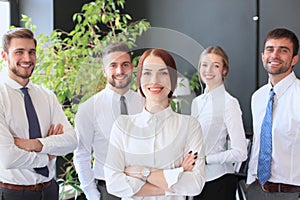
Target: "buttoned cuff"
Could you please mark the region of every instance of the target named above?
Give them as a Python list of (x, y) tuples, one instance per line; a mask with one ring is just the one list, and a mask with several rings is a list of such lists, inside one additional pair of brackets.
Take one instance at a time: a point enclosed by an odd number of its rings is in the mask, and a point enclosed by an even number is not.
[(95, 200), (95, 199), (99, 200), (100, 198), (100, 193), (97, 188), (97, 186), (94, 180), (92, 181), (88, 184), (87, 185), (83, 185), (82, 182), (80, 186), (83, 191), (85, 195), (88, 200)]
[(100, 199), (100, 195), (101, 195), (99, 191), (96, 189), (92, 189), (92, 190), (87, 191), (89, 192), (85, 192), (85, 195), (88, 200), (99, 200)]
[(37, 164), (36, 162), (34, 167), (37, 168), (43, 167), (47, 166), (49, 162), (49, 158), (47, 154), (37, 153), (36, 152), (37, 156), (37, 159), (38, 157)]
[(217, 159), (215, 155), (208, 155), (206, 156), (205, 157), (205, 162), (206, 166), (208, 164), (214, 164), (216, 159)]
[(128, 182), (132, 190), (132, 195), (133, 195), (139, 191), (145, 183), (145, 182), (139, 179), (133, 177), (127, 176)]
[(179, 176), (181, 175), (183, 171), (183, 167), (181, 167), (179, 168), (171, 169), (163, 170), (163, 173), (166, 181), (168, 185), (168, 188), (172, 188), (170, 187), (175, 184), (178, 180)]
[(37, 138), (41, 143), (43, 145), (42, 149), (40, 153), (47, 153), (47, 150), (46, 145), (43, 139), (44, 138)]

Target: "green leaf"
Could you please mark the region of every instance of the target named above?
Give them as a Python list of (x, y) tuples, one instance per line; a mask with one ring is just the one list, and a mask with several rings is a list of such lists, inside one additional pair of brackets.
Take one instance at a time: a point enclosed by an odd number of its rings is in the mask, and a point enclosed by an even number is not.
[(125, 16), (128, 20), (132, 20), (131, 16), (129, 14), (125, 14)]
[[(79, 104), (83, 102), (96, 93), (105, 88), (106, 82), (102, 69), (102, 60), (97, 57), (104, 47), (110, 43), (116, 41), (123, 41), (130, 47), (135, 46), (136, 38), (150, 27), (150, 23), (145, 20), (141, 20), (129, 23), (132, 19), (130, 15), (124, 12), (125, 0), (98, 0), (83, 5), (80, 13), (75, 13), (72, 18), (75, 24), (74, 28), (68, 32), (61, 30), (54, 30), (49, 36), (37, 35), (38, 41), (37, 52), (37, 63), (36, 68), (31, 80), (35, 83), (45, 86), (54, 92), (62, 105), (65, 113), (72, 125), (74, 124), (74, 119)], [(66, 158), (67, 165), (64, 170), (63, 178), (59, 180), (61, 184), (71, 184), (76, 192), (80, 191), (79, 182), (72, 161)], [(37, 28), (32, 22), (31, 18), (25, 15), (21, 15), (26, 27), (33, 29)], [(131, 84), (132, 89), (137, 90), (137, 84), (135, 80)], [(66, 195), (61, 193), (60, 198)]]

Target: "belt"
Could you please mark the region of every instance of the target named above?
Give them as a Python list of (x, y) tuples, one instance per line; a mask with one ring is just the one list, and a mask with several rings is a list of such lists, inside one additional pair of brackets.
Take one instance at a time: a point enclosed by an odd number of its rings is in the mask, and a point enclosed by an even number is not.
[(291, 185), (289, 184), (277, 183), (267, 182), (262, 186), (256, 178), (256, 180), (257, 184), (261, 187), (263, 191), (268, 192), (274, 192), (289, 193), (293, 193), (300, 192), (300, 186)]
[(0, 182), (0, 188), (3, 188), (11, 190), (16, 190), (20, 191), (25, 190), (36, 191), (40, 191), (48, 187), (52, 182), (52, 180), (50, 180), (50, 181), (42, 183), (41, 183), (34, 185), (17, 185), (6, 183)]

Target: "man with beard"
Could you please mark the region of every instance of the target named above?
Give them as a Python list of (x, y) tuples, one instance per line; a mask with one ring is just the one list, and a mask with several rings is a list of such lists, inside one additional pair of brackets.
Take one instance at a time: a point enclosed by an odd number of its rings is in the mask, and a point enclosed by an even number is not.
[(30, 78), (36, 63), (36, 47), (37, 43), (32, 32), (24, 28), (16, 28), (4, 34), (2, 41), (3, 50), (1, 54), (2, 59), (7, 62), (8, 68), (8, 77), (0, 81), (0, 150), (1, 154), (0, 159), (0, 197), (9, 200), (29, 199), (34, 200), (58, 199), (59, 186), (54, 179), (56, 173), (55, 168), (55, 156), (64, 155), (73, 151), (76, 147), (77, 142), (75, 132), (64, 113), (54, 93), (40, 86), (31, 83)]
[[(102, 52), (103, 70), (105, 76), (107, 80), (107, 84), (105, 88), (80, 105), (75, 118), (75, 128), (79, 142), (78, 147), (74, 153), (74, 163), (79, 176), (82, 189), (89, 200), (99, 200), (101, 195), (101, 200), (107, 200), (120, 199), (112, 195), (108, 194), (104, 177), (103, 167), (105, 162), (111, 129), (116, 118), (121, 114), (126, 114), (121, 105), (125, 102), (127, 109), (127, 114), (135, 114), (142, 111), (143, 103), (142, 97), (137, 93), (130, 90), (130, 84), (134, 67), (131, 61), (130, 51), (127, 45), (123, 43), (114, 43), (107, 46)], [(91, 165), (92, 152), (94, 157), (93, 168)]]
[(299, 166), (300, 160), (299, 154), (300, 150), (300, 80), (296, 78), (293, 68), (298, 61), (298, 56), (299, 42), (297, 37), (292, 31), (282, 28), (278, 28), (269, 32), (264, 43), (264, 49), (262, 53), (262, 59), (265, 70), (268, 72), (269, 78), (268, 83), (259, 89), (253, 94), (251, 104), (253, 120), (253, 128), (254, 134), (252, 152), (250, 160), (247, 180), (248, 188), (247, 196), (249, 200), (263, 199), (266, 200), (297, 200), (300, 189), (300, 170)]

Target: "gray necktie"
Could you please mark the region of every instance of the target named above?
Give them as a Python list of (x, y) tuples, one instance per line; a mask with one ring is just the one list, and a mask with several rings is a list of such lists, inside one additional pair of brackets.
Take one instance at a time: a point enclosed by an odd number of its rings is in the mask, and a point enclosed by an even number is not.
[(128, 113), (126, 104), (125, 99), (125, 98), (126, 97), (122, 96), (120, 98), (120, 105), (121, 115), (127, 115)]

